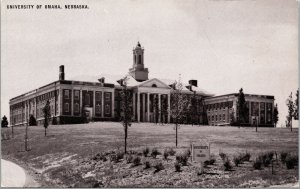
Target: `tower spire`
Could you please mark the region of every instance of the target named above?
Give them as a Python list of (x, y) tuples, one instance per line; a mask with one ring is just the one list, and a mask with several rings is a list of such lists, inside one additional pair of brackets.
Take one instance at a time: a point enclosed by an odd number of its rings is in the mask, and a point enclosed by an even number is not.
[(141, 45), (139, 41), (138, 42), (136, 46), (133, 50), (133, 64), (132, 68), (129, 69), (129, 74), (138, 81), (143, 81), (148, 80), (148, 68), (144, 68), (144, 49)]

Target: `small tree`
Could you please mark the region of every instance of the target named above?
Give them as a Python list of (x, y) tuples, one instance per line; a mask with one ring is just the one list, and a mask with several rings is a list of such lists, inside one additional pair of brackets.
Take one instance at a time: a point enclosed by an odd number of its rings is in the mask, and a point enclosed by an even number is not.
[(286, 122), (286, 126), (291, 128), (291, 132), (292, 130), (292, 121), (294, 113), (294, 105), (292, 95), (292, 91), (289, 97), (286, 102), (286, 103), (288, 107), (288, 115), (286, 117), (287, 121)]
[(48, 99), (45, 106), (43, 109), (44, 117), (44, 121), (45, 135), (45, 137), (47, 133), (46, 131), (49, 125), (49, 121), (51, 116), (50, 109), (50, 103)]
[(279, 119), (278, 114), (279, 114), (277, 105), (276, 103), (274, 110), (273, 118), (275, 126), (275, 128)]
[(2, 128), (7, 127), (8, 127), (8, 124), (7, 117), (4, 115), (1, 122), (1, 126)]
[(171, 101), (172, 101), (171, 105), (170, 114), (175, 124), (176, 138), (176, 146), (177, 148), (178, 140), (178, 132), (179, 124), (184, 117), (184, 109), (185, 111), (187, 104), (188, 106), (188, 101), (186, 97), (182, 92), (183, 87), (181, 82), (179, 78), (179, 81), (174, 83), (172, 88), (171, 91)]
[(132, 109), (132, 98), (130, 90), (128, 90), (127, 86), (127, 82), (128, 78), (126, 75), (124, 78), (118, 81), (121, 86), (123, 87), (121, 93), (121, 108), (122, 106), (121, 113), (121, 118), (122, 124), (124, 128), (124, 150), (126, 154), (127, 152), (127, 145), (128, 129), (131, 125), (132, 120), (133, 116)]
[(237, 121), (239, 125), (239, 128), (241, 123), (245, 123), (246, 122), (246, 118), (248, 113), (248, 108), (246, 104), (245, 97), (243, 91), (242, 87), (239, 91), (237, 106), (238, 108), (238, 119)]
[(294, 119), (297, 120), (299, 119), (299, 112), (298, 114), (299, 108), (298, 110), (299, 106), (299, 100), (298, 102), (299, 93), (299, 88), (296, 93), (296, 97), (294, 105)]

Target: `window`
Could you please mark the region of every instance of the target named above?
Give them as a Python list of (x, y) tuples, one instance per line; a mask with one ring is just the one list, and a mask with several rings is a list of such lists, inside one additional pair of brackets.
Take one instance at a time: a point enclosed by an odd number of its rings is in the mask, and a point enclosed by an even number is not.
[(223, 121), (225, 121), (225, 114), (223, 114)]
[(85, 96), (85, 105), (91, 106), (90, 105), (90, 94), (87, 93)]
[(157, 87), (157, 85), (155, 84), (153, 84), (152, 87)]
[(214, 121), (214, 115), (212, 115), (212, 121)]
[(64, 93), (65, 99), (69, 99), (69, 90), (64, 90)]
[(76, 103), (74, 105), (74, 111), (75, 113), (79, 113), (79, 105), (80, 104)]
[(110, 106), (107, 104), (106, 103), (105, 110), (105, 114), (110, 114)]
[(55, 106), (51, 105), (51, 114), (54, 115), (54, 107)]
[(101, 108), (100, 104), (97, 104), (95, 110), (96, 114), (100, 114), (101, 112)]
[(110, 101), (110, 93), (105, 93), (105, 99), (106, 101)]
[(65, 112), (69, 112), (69, 103), (65, 103), (64, 106)]
[(79, 100), (79, 91), (75, 90), (77, 91), (74, 91), (74, 100)]
[(95, 100), (100, 102), (101, 100), (101, 92), (96, 92), (95, 96), (96, 94), (95, 99)]
[(139, 55), (138, 64), (142, 64), (142, 59), (141, 55)]

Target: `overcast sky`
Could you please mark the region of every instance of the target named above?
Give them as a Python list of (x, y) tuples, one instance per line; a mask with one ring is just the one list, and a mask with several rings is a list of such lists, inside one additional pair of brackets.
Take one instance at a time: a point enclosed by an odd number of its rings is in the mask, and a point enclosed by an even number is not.
[[(58, 65), (65, 65), (66, 79), (79, 75), (126, 74), (132, 65), (132, 50), (138, 40), (145, 49), (145, 66), (149, 68), (149, 77), (176, 79), (180, 73), (183, 80), (197, 79), (199, 87), (217, 95), (238, 92), (242, 86), (245, 93), (255, 94), (274, 95), (279, 107), (280, 125), (284, 123), (287, 112), (285, 102), (290, 92), (294, 94), (298, 87), (298, 15), (297, 2), (293, 0), (156, 0), (149, 0), (65, 1), (69, 4), (85, 4), (89, 5), (89, 10), (35, 10), (6, 10), (7, 1), (3, 0), (1, 9), (1, 116), (9, 114), (9, 99), (58, 79)], [(50, 4), (50, 1), (23, 1), (9, 1), (9, 4), (27, 4), (40, 5)], [(64, 1), (51, 1), (51, 4), (65, 5)]]

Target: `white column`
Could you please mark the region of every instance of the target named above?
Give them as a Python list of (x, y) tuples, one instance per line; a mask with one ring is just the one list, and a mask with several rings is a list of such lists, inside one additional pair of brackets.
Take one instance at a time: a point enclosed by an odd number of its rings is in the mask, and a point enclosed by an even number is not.
[(133, 98), (132, 96), (133, 104), (133, 115), (135, 121), (135, 108), (136, 110), (135, 103), (135, 93), (133, 91)]
[(101, 117), (104, 118), (104, 91), (100, 92), (102, 93), (101, 98)]
[(158, 114), (159, 116), (158, 121), (161, 122), (161, 94), (158, 94), (158, 109), (159, 113)]
[(140, 122), (140, 94), (141, 93), (137, 92), (137, 121)]
[(151, 94), (147, 93), (147, 121), (150, 122), (150, 95)]
[(34, 101), (34, 105), (35, 115), (34, 115), (37, 120), (37, 97), (35, 97)]
[(170, 96), (172, 95), (168, 94), (168, 123), (170, 123), (170, 108), (171, 110), (170, 105)]
[(111, 116), (112, 114), (112, 118), (114, 118), (115, 110), (115, 104), (114, 106), (115, 100), (115, 96), (114, 98), (115, 95), (113, 90), (112, 92), (112, 112)]
[(71, 116), (75, 115), (73, 114), (74, 104), (73, 105), (74, 101), (73, 98), (74, 100), (73, 89), (71, 89)]
[(145, 99), (146, 96), (145, 95), (147, 94), (143, 93), (142, 96), (143, 110), (142, 109), (143, 122), (145, 122), (145, 116), (146, 118), (145, 113), (146, 108), (145, 105), (145, 101), (146, 97)]

